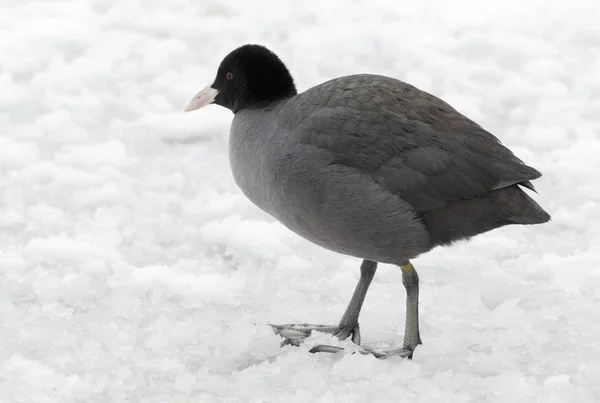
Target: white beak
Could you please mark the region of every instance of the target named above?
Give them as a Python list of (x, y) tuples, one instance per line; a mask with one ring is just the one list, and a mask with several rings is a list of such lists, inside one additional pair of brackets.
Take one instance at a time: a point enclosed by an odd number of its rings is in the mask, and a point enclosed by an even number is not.
[(214, 102), (215, 98), (219, 92), (219, 91), (209, 86), (207, 86), (195, 95), (189, 103), (185, 107), (184, 111), (187, 112), (195, 110), (201, 108), (210, 104)]

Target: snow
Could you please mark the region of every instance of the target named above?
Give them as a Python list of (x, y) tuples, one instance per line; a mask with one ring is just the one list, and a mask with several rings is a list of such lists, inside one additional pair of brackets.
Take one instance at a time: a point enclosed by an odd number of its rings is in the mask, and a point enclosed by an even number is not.
[[(600, 91), (600, 58), (599, 3), (591, 0), (549, 1), (427, 1), (255, 0), (231, 1), (2, 0), (0, 16), (0, 361), (0, 402), (345, 402), (600, 402)], [(504, 228), (450, 248), (438, 249), (414, 261), (421, 277), (422, 344), (411, 361), (394, 358), (384, 361), (358, 354), (308, 354), (311, 345), (334, 340), (317, 334), (300, 347), (283, 346), (266, 324), (302, 322), (330, 324), (338, 322), (358, 278), (359, 260), (327, 252), (297, 237), (247, 201), (232, 181), (226, 155), (230, 112), (214, 106), (187, 115), (181, 111), (191, 96), (212, 80), (222, 57), (239, 44), (261, 42), (276, 51), (288, 64), (301, 91), (334, 76), (359, 72), (381, 73), (403, 79), (440, 96), (496, 134), (522, 158), (543, 172), (535, 198), (553, 215), (553, 222), (542, 226)], [(399, 269), (383, 265), (378, 272), (364, 306), (361, 325), (364, 342), (375, 348), (401, 345), (404, 320), (404, 294)]]

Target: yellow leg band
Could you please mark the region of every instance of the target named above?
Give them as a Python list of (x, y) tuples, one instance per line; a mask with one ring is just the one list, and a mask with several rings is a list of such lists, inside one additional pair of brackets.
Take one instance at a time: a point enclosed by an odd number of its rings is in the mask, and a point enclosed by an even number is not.
[(400, 266), (403, 271), (414, 271), (415, 269), (411, 262), (409, 260), (408, 262)]

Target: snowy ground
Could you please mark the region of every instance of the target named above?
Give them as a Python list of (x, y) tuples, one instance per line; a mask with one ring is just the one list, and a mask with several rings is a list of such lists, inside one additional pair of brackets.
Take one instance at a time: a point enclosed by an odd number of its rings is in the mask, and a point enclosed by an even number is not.
[[(596, 1), (365, 1), (295, 0), (53, 1), (0, 0), (0, 402), (430, 402), (599, 402), (600, 394), (600, 34), (597, 23), (600, 7)], [(187, 115), (181, 110), (192, 94), (212, 80), (220, 59), (237, 45), (255, 41), (272, 47), (289, 65), (301, 91), (332, 77), (355, 72), (375, 72), (400, 78), (439, 95), (495, 133), (520, 156), (545, 174), (536, 184), (540, 201), (554, 217), (546, 226), (505, 228), (451, 248), (437, 250), (414, 261), (421, 274), (422, 345), (412, 361), (345, 354), (308, 354), (309, 347), (324, 337), (314, 337), (301, 347), (279, 348), (279, 340), (265, 324), (294, 322), (337, 323), (357, 280), (359, 261), (327, 252), (295, 236), (251, 205), (232, 183), (226, 152), (230, 113), (215, 106)], [(371, 346), (400, 346), (404, 320), (404, 293), (398, 268), (382, 266), (365, 303), (361, 324), (364, 340)]]

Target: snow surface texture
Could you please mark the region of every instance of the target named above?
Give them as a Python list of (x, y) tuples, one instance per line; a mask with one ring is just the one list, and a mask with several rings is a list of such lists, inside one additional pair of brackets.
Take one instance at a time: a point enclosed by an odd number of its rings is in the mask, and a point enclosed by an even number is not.
[[(0, 1), (0, 402), (446, 402), (600, 402), (600, 82), (599, 5), (595, 0), (585, 1), (341, 1), (316, 0), (262, 1), (182, 0), (168, 1)], [(251, 42), (263, 43), (277, 52), (289, 66), (301, 90), (345, 73), (370, 72), (399, 77), (441, 97), (497, 135), (522, 158), (543, 172), (536, 198), (554, 216), (545, 226), (504, 228), (450, 248), (438, 249), (414, 261), (421, 276), (421, 332), (424, 342), (411, 362), (395, 358), (384, 361), (356, 354), (308, 354), (310, 346), (329, 339), (317, 334), (300, 347), (282, 347), (266, 323), (338, 323), (357, 280), (359, 260), (327, 252), (299, 238), (258, 210), (237, 190), (229, 171), (226, 146), (231, 113), (216, 106), (185, 115), (181, 109), (196, 91), (213, 80), (220, 59), (236, 46)], [(399, 269), (383, 265), (375, 278), (360, 321), (364, 340), (371, 347), (398, 347), (402, 342), (405, 296)]]

